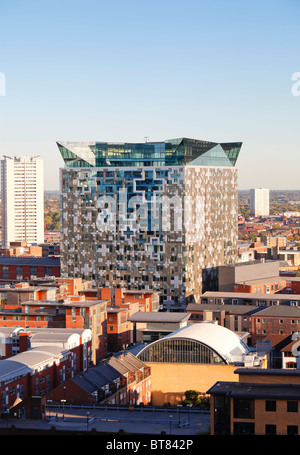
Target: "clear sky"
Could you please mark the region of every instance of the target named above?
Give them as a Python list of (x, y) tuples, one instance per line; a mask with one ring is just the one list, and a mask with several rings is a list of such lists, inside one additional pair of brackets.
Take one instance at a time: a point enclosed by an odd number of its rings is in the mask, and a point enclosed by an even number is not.
[(258, 187), (274, 189), (300, 189), (300, 97), (292, 95), (292, 74), (300, 71), (300, 0), (110, 0), (15, 0), (8, 2), (0, 0), (0, 73), (6, 77), (5, 96), (0, 96), (0, 155), (41, 155), (45, 163), (45, 190), (59, 189), (59, 169), (63, 164), (55, 141), (84, 140), (141, 142), (147, 136), (151, 142), (178, 137), (187, 137), (219, 142), (242, 141), (243, 145), (237, 164), (240, 190)]

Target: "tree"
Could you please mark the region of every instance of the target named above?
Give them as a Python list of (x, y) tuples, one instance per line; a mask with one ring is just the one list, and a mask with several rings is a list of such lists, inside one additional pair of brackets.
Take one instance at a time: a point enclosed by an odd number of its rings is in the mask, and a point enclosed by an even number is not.
[(47, 230), (58, 230), (60, 227), (60, 213), (56, 211), (49, 211), (46, 215), (44, 219), (45, 226)]
[(201, 401), (200, 395), (202, 395), (199, 391), (193, 390), (187, 390), (185, 393), (185, 399), (182, 404), (185, 405), (190, 404), (194, 406), (200, 406), (201, 402)]

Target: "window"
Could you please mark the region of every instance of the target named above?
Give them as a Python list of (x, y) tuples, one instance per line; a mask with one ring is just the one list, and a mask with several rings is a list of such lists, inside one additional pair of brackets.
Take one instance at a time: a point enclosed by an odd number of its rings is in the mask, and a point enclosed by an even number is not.
[(234, 435), (254, 435), (254, 423), (246, 422), (234, 422)]
[(3, 265), (3, 279), (7, 279), (9, 278), (8, 275), (8, 267), (7, 265)]
[(30, 266), (30, 271), (31, 279), (32, 279), (36, 278), (37, 272), (36, 266)]
[(190, 340), (175, 340), (177, 339), (169, 340), (165, 339), (146, 348), (140, 358), (143, 362), (168, 363), (191, 363), (216, 364), (220, 364), (224, 363), (223, 359), (214, 351), (207, 346), (201, 343)]
[(268, 411), (275, 412), (276, 410), (276, 401), (274, 400), (266, 400), (265, 405), (265, 410)]
[(298, 402), (296, 401), (287, 401), (287, 412), (298, 412)]
[(16, 276), (17, 280), (20, 279), (24, 278), (23, 277), (23, 266), (17, 265), (16, 268)]
[(237, 398), (235, 399), (234, 400), (234, 418), (244, 418), (253, 419), (254, 417), (254, 401), (253, 399), (243, 398)]
[(296, 425), (288, 425), (287, 428), (287, 435), (298, 435), (298, 426)]
[(265, 427), (265, 434), (268, 435), (275, 435), (276, 433), (276, 425), (274, 425), (266, 424)]

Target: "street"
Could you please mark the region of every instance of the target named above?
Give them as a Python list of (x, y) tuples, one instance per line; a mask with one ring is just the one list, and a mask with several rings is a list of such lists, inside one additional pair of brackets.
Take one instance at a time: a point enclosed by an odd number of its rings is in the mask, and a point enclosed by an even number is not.
[(0, 428), (6, 428), (13, 425), (17, 428), (43, 429), (45, 430), (54, 427), (58, 430), (65, 431), (85, 431), (90, 432), (93, 428), (97, 431), (111, 433), (117, 433), (121, 430), (130, 434), (155, 434), (178, 435), (185, 436), (201, 434), (209, 434), (210, 420), (210, 416), (208, 412), (190, 411), (185, 410), (183, 411), (178, 408), (159, 410), (140, 408), (131, 411), (128, 409), (105, 408), (99, 409), (91, 407), (82, 408), (78, 408), (66, 406), (65, 408), (59, 407), (51, 407), (47, 409), (47, 414), (44, 420), (30, 420), (18, 419), (0, 420)]

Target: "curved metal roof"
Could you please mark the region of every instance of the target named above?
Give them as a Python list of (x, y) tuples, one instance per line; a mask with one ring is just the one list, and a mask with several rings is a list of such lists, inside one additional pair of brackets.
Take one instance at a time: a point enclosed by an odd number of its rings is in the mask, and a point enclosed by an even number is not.
[(11, 358), (9, 359), (4, 359), (0, 361), (0, 382), (9, 381), (15, 380), (14, 379), (22, 376), (26, 376), (27, 374), (32, 372), (32, 368), (29, 366), (21, 362), (11, 360)]
[[(10, 362), (16, 361), (19, 363), (23, 363), (29, 367), (29, 368), (36, 369), (40, 364), (45, 363), (55, 358), (62, 357), (62, 353), (65, 351), (61, 347), (52, 345), (46, 346), (38, 346), (9, 358)], [(1, 368), (1, 363), (0, 366)]]
[[(226, 328), (211, 322), (201, 322), (199, 323), (191, 324), (176, 331), (153, 343), (161, 343), (166, 340), (173, 339), (179, 340), (180, 339), (187, 339), (201, 343), (207, 346), (213, 350), (228, 363), (232, 363), (235, 359), (234, 358), (249, 354), (249, 350), (247, 346), (236, 333)], [(149, 345), (141, 351), (139, 355), (151, 346)]]

